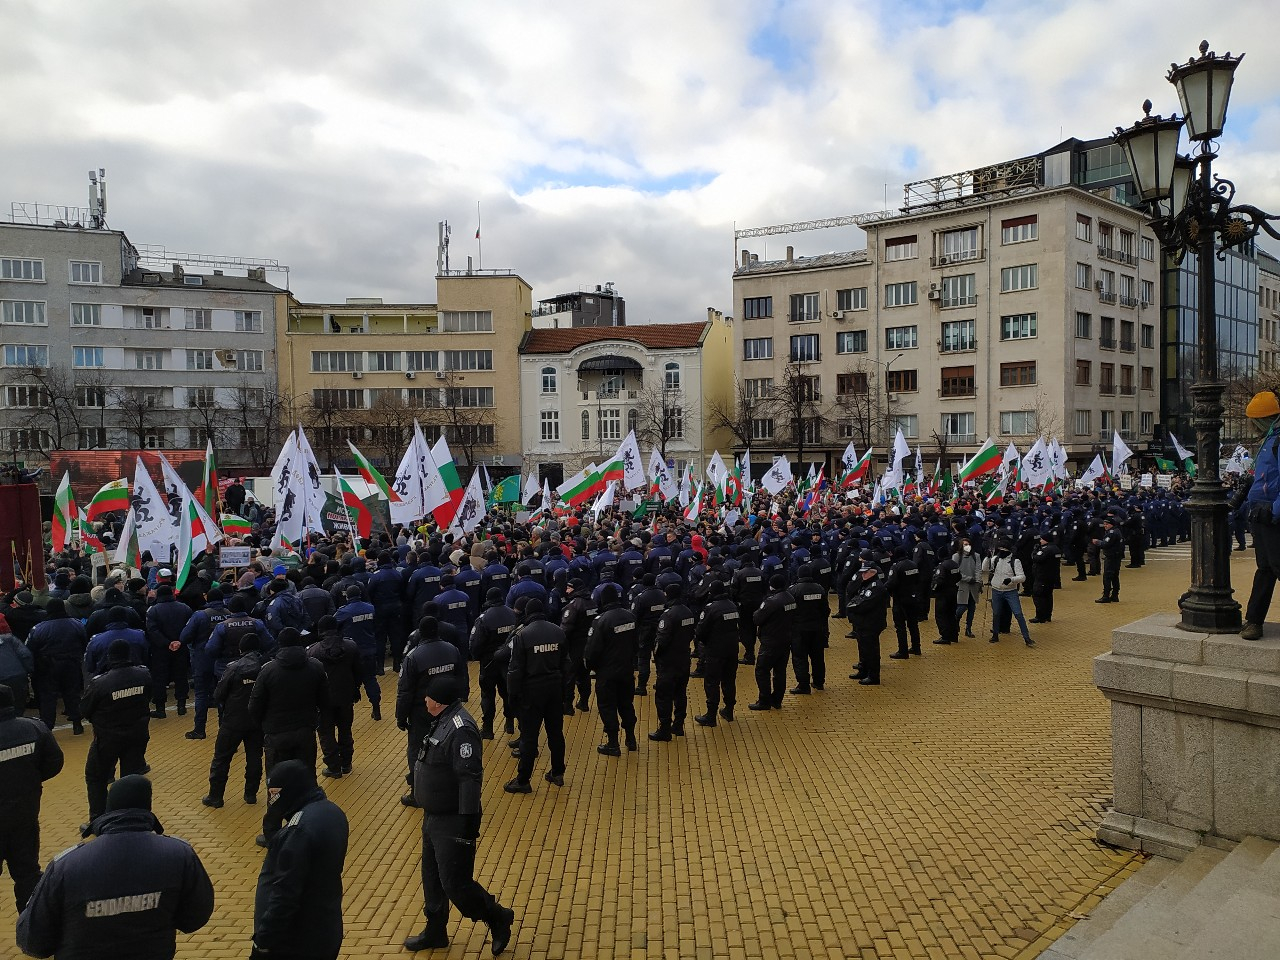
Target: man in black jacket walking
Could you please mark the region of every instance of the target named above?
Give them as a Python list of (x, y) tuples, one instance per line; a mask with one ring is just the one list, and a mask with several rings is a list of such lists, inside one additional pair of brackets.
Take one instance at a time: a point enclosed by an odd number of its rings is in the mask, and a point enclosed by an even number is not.
[(616, 584), (607, 582), (601, 585), (598, 598), (600, 610), (589, 631), (585, 654), (586, 665), (595, 671), (597, 703), (607, 742), (597, 747), (599, 753), (609, 756), (620, 756), (619, 729), (624, 733), (627, 750), (632, 751), (639, 749), (635, 734), (636, 716), (634, 705), (633, 669), (637, 645), (636, 617), (630, 610), (620, 605), (620, 590)]
[(577, 694), (577, 709), (581, 712), (589, 711), (590, 683), (590, 673), (585, 664), (585, 650), (591, 626), (598, 612), (595, 604), (581, 579), (570, 579), (566, 588), (566, 602), (561, 619), (561, 626), (566, 635), (566, 663), (564, 685), (564, 714), (569, 715), (573, 713), (575, 690)]
[[(438, 637), (438, 623), (434, 617), (422, 617), (415, 632), (419, 640), (406, 654), (402, 660), (396, 700), (396, 718), (398, 728), (408, 734), (408, 769), (407, 782), (412, 784), (413, 771), (419, 751), (430, 724), (430, 716), (425, 706), (425, 693), (427, 685), (432, 678), (440, 675), (452, 677), (464, 698), (469, 686), (469, 678), (466, 656), (454, 645)], [(401, 797), (401, 803), (408, 807), (417, 806), (411, 789)]]
[(118, 638), (109, 645), (106, 672), (92, 679), (85, 690), (81, 705), (82, 715), (93, 725), (93, 739), (86, 758), (85, 771), (90, 823), (104, 812), (108, 784), (114, 779), (117, 763), (122, 776), (143, 773), (149, 734), (151, 676), (146, 667), (134, 665), (128, 641)]
[(61, 853), (46, 869), (17, 925), (17, 944), (27, 955), (43, 958), (53, 956), (91, 960), (172, 960), (176, 951), (176, 931), (190, 934), (203, 927), (213, 914), (214, 894), (210, 879), (195, 851), (185, 841), (166, 835), (151, 809), (151, 784), (145, 777), (129, 774), (114, 783), (105, 803), (106, 812), (94, 820), (89, 830), (98, 838)]
[(682, 587), (678, 584), (669, 584), (665, 589), (666, 608), (659, 619), (655, 636), (654, 663), (656, 674), (654, 689), (655, 707), (660, 727), (648, 735), (650, 741), (669, 742), (673, 736), (683, 736), (687, 707), (687, 691), (690, 673), (691, 646), (694, 634), (695, 620), (693, 612), (681, 602)]
[(319, 738), (321, 751), (325, 764), (323, 776), (336, 778), (351, 772), (354, 748), (352, 729), (355, 703), (359, 699), (361, 682), (367, 671), (356, 643), (343, 636), (343, 629), (334, 616), (325, 616), (318, 623), (319, 640), (308, 648), (308, 655), (322, 664), (328, 679), (328, 705), (320, 710)]
[(14, 702), (9, 687), (0, 684), (0, 864), (6, 864), (14, 885), (16, 905), (21, 913), (41, 875), (39, 860), (39, 813), (43, 782), (57, 775), (63, 767), (63, 754), (49, 729), (40, 721), (15, 715)]
[(492, 739), (498, 697), (502, 699), (506, 733), (515, 733), (515, 710), (508, 700), (506, 674), (500, 662), (495, 661), (495, 655), (509, 640), (518, 623), (518, 618), (512, 609), (506, 606), (500, 589), (492, 587), (486, 596), (485, 607), (473, 626), (470, 639), (470, 656), (479, 663), (478, 675), (480, 690), (481, 718), (481, 735), (483, 739)]
[(703, 608), (695, 630), (707, 704), (706, 713), (695, 717), (695, 722), (702, 726), (716, 727), (717, 709), (724, 700), (719, 715), (727, 721), (732, 721), (736, 697), (737, 646), (740, 640), (739, 607), (727, 597), (724, 582), (712, 579), (708, 585), (708, 603)]
[(263, 758), (263, 737), (261, 724), (252, 717), (249, 711), (249, 702), (263, 663), (256, 633), (248, 633), (238, 641), (242, 656), (228, 665), (214, 691), (213, 700), (218, 707), (218, 728), (209, 775), (209, 792), (201, 801), (206, 806), (217, 808), (222, 806), (231, 762), (237, 749), (243, 744), (245, 755), (245, 780), (244, 801), (249, 804), (255, 803), (262, 778)]
[(560, 627), (545, 620), (543, 603), (536, 598), (526, 601), (524, 623), (514, 634), (506, 684), (520, 705), (520, 754), (517, 776), (503, 787), (508, 793), (531, 793), (532, 789), (530, 782), (541, 728), (545, 726), (552, 763), (545, 779), (557, 787), (564, 785), (565, 759), (562, 700), (564, 632)]
[(268, 777), (269, 802), (285, 823), (271, 839), (259, 877), (255, 901), (252, 960), (337, 960), (343, 937), (342, 901), (343, 895), (342, 875), (348, 845), (349, 825), (345, 814), (316, 783), (314, 769), (297, 759), (279, 762)]
[(753, 615), (759, 634), (759, 651), (755, 665), (755, 676), (758, 687), (758, 699), (749, 705), (748, 709), (755, 711), (781, 709), (786, 683), (787, 663), (795, 628), (796, 600), (786, 588), (786, 577), (776, 573), (769, 580), (770, 593)]

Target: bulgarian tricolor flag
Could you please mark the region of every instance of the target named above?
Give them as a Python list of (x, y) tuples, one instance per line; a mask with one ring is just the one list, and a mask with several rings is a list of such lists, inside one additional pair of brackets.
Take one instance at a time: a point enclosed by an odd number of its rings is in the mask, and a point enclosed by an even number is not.
[(851, 469), (846, 474), (842, 483), (842, 488), (848, 489), (856, 482), (864, 481), (869, 471), (873, 454), (873, 448), (868, 448)]
[(997, 480), (992, 478), (983, 485), (982, 490), (985, 500), (988, 506), (998, 506), (1004, 503), (1005, 499), (1007, 477)]
[(105, 553), (105, 544), (96, 536), (90, 523), (82, 514), (77, 520), (79, 534), (87, 554)]
[(65, 472), (56, 492), (51, 526), (53, 551), (58, 552), (65, 549), (78, 519), (78, 513), (70, 483), (69, 472)]
[(620, 456), (616, 456), (600, 468), (600, 482), (603, 487), (611, 482), (616, 481), (621, 485), (625, 479), (625, 462)]
[(130, 488), (127, 479), (120, 479), (108, 482), (97, 491), (87, 506), (85, 513), (88, 521), (94, 521), (104, 514), (116, 512), (124, 513), (130, 507)]
[(112, 559), (114, 563), (122, 564), (126, 567), (135, 569), (139, 568), (141, 551), (134, 516), (134, 512), (131, 508), (127, 514), (120, 542)]
[(203, 468), (202, 482), (196, 493), (196, 497), (201, 503), (209, 517), (216, 522), (218, 515), (218, 483), (215, 456), (211, 440), (207, 438), (206, 457)]
[(590, 464), (560, 485), (556, 491), (559, 499), (567, 504), (570, 509), (575, 509), (584, 502), (592, 497), (596, 491), (604, 486), (601, 473), (594, 464)]
[(695, 522), (701, 511), (702, 507), (703, 486), (699, 485), (694, 496), (692, 497), (688, 506), (685, 510), (683, 515), (685, 520), (690, 523)]
[(178, 557), (175, 581), (175, 591), (181, 591), (188, 580), (193, 574), (196, 557), (204, 550), (208, 543), (208, 537), (196, 506), (196, 501), (193, 497), (186, 500), (181, 526), (178, 548)]
[(353, 533), (361, 539), (366, 541), (370, 538), (372, 526), (372, 513), (337, 469), (335, 467), (335, 476), (338, 482), (341, 498), (343, 505), (354, 517), (354, 528)]
[(988, 474), (994, 473), (1001, 465), (1003, 461), (1002, 453), (992, 438), (988, 437), (982, 446), (968, 462), (961, 467), (957, 480), (962, 484)]
[(433, 517), (438, 525), (443, 529), (447, 528), (452, 522), (465, 496), (465, 490), (457, 470), (455, 463), (443, 434), (430, 451), (433, 460), (445, 485), (449, 500), (433, 511)]
[(247, 520), (234, 514), (222, 514), (220, 521), (220, 526), (226, 535), (232, 537), (243, 537), (252, 533), (252, 524)]
[(389, 485), (383, 476), (371, 462), (364, 457), (354, 444), (348, 441), (349, 447), (355, 459), (360, 476), (366, 483), (378, 489), (382, 496), (393, 503), (400, 502), (401, 498)]

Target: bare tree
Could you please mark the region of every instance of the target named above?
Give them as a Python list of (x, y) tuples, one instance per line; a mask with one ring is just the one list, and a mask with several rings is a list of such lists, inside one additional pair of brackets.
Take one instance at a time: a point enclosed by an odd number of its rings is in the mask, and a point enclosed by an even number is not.
[(408, 404), (399, 389), (377, 391), (370, 408), (368, 420), (374, 451), (390, 466), (395, 467), (404, 452), (412, 435), (413, 421), (418, 410)]
[(496, 428), (491, 388), (466, 386), (458, 371), (449, 370), (444, 372), (440, 405), (432, 410), (434, 423), (442, 430), (455, 457), (460, 451), (468, 465), (475, 465), (479, 452), (494, 445)]
[(111, 403), (122, 421), (130, 443), (140, 449), (148, 447), (147, 438), (161, 423), (160, 411), (163, 410), (161, 392), (162, 388), (129, 385), (114, 387), (110, 395)]
[(665, 383), (652, 383), (637, 393), (633, 407), (637, 415), (636, 432), (637, 440), (646, 445), (656, 447), (663, 459), (667, 459), (667, 445), (671, 440), (684, 438), (684, 424), (696, 420), (697, 416), (696, 402), (691, 404), (680, 387), (666, 388)]
[(782, 380), (774, 393), (776, 420), (782, 425), (784, 441), (796, 452), (796, 466), (803, 465), (805, 448), (820, 444), (823, 428), (831, 423), (824, 407), (817, 376), (809, 373), (803, 362), (790, 362), (784, 368)]
[(728, 431), (733, 437), (735, 446), (748, 447), (753, 443), (753, 420), (773, 418), (777, 405), (776, 393), (771, 390), (763, 396), (748, 387), (743, 381), (737, 381), (733, 397), (726, 403), (717, 399), (708, 404), (706, 415), (711, 429)]
[(361, 424), (365, 417), (351, 395), (363, 392), (331, 387), (327, 383), (324, 388), (314, 390), (304, 403), (300, 412), (302, 423), (307, 429), (323, 470), (331, 469), (340, 449), (346, 451), (345, 438), (350, 435), (350, 428)]
[[(99, 418), (105, 418), (106, 396), (92, 396), (82, 393), (81, 388), (90, 385), (105, 386), (106, 378), (96, 371), (77, 376), (65, 367), (58, 366), (40, 367), (26, 367), (14, 377), (13, 385), (18, 394), (16, 404), (7, 399), (19, 412), (15, 414), (15, 426), (38, 430), (48, 435), (51, 449), (75, 449), (78, 445), (80, 428), (94, 425), (94, 407)], [(95, 399), (101, 401), (93, 405), (82, 402)]]
[(837, 390), (831, 414), (838, 421), (848, 425), (849, 431), (848, 437), (857, 448), (866, 449), (885, 442), (895, 417), (895, 408), (882, 386), (875, 365), (866, 360), (858, 360), (844, 373), (837, 375)]
[(293, 427), (297, 414), (293, 398), (270, 385), (261, 385), (246, 375), (242, 375), (233, 390), (231, 408), (220, 408), (216, 413), (236, 435), (232, 445), (237, 448), (246, 464), (259, 474), (265, 474), (273, 464), (284, 434)]

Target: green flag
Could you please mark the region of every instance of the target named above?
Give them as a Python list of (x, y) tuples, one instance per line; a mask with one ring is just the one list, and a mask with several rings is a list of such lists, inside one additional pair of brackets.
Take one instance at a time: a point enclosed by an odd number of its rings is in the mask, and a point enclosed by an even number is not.
[(521, 477), (517, 475), (511, 475), (498, 483), (491, 489), (490, 504), (518, 503), (520, 498), (520, 485)]
[(645, 517), (648, 512), (651, 500), (646, 497), (645, 499), (641, 500), (632, 515), (633, 519), (639, 519)]
[(1184, 467), (1189, 475), (1194, 478), (1196, 475), (1196, 469), (1195, 460), (1189, 458), (1184, 461)]
[(1175, 461), (1164, 459), (1157, 456), (1155, 459), (1157, 466), (1161, 471), (1168, 472), (1177, 472), (1179, 468)]

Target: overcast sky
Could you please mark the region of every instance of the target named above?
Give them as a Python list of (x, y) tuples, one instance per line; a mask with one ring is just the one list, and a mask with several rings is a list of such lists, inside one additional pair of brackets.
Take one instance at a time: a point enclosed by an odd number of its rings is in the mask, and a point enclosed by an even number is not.
[[(379, 295), (388, 301), (434, 301), (437, 220), (451, 221), (453, 267), (476, 255), (477, 201), (482, 219), (483, 267), (513, 268), (533, 285), (536, 299), (613, 280), (627, 300), (631, 323), (700, 320), (707, 305), (730, 311), (735, 228), (871, 211), (901, 204), (903, 183), (1037, 152), (1067, 137), (1096, 138), (1137, 119), (1145, 96), (1166, 114), (1178, 105), (1164, 74), (1171, 61), (1190, 58), (1203, 37), (1219, 52), (1250, 51), (1237, 75), (1220, 171), (1237, 177), (1241, 199), (1280, 212), (1280, 59), (1267, 51), (1277, 27), (1269, 0), (896, 0), (561, 2), (325, 0), (180, 0), (0, 0), (0, 94), (4, 101), (0, 180), (0, 218), (13, 200), (85, 205), (89, 168), (108, 169), (110, 226), (173, 250), (277, 259), (291, 268), (290, 286), (303, 301)], [(863, 234), (852, 228), (748, 242), (764, 259), (793, 242), (799, 255), (862, 247)]]

